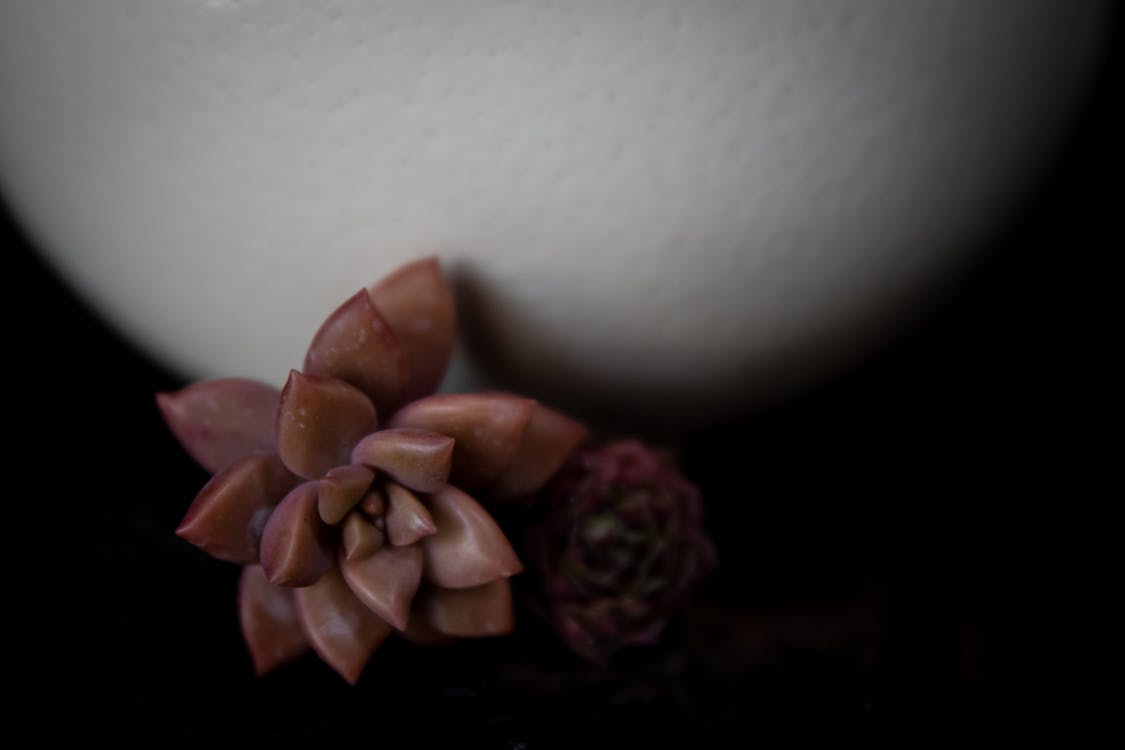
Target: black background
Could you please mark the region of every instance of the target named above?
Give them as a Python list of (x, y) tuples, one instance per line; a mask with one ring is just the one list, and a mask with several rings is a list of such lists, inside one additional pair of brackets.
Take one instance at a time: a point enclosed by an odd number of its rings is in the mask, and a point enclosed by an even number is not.
[(683, 436), (685, 467), (711, 499), (710, 526), (724, 562), (691, 613), (671, 628), (662, 648), (624, 655), (604, 674), (582, 666), (529, 617), (516, 637), (428, 651), (391, 641), (353, 689), (312, 656), (266, 678), (254, 678), (239, 632), (234, 600), (237, 569), (211, 560), (171, 534), (205, 475), (184, 456), (159, 419), (151, 394), (184, 385), (110, 332), (43, 265), (9, 214), (0, 217), (0, 242), (7, 267), (5, 389), (10, 463), (6, 515), (9, 626), (6, 710), (42, 735), (105, 738), (126, 745), (250, 741), (290, 744), (360, 741), (375, 747), (426, 746), (537, 747), (748, 744), (772, 728), (967, 733), (982, 722), (1003, 729), (1082, 731), (1109, 706), (1088, 689), (1107, 658), (1097, 642), (1099, 602), (1121, 590), (1096, 584), (1100, 555), (1112, 551), (1113, 535), (1097, 508), (1120, 500), (1120, 432), (1112, 357), (1121, 347), (1118, 281), (1109, 266), (1122, 247), (1121, 36), (1119, 32), (1096, 91), (1053, 172), (950, 300), (867, 364), (818, 389), (707, 433)]

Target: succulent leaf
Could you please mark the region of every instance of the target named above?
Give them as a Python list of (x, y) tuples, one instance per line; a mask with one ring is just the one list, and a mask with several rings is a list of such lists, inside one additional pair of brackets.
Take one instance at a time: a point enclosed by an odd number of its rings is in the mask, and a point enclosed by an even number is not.
[(278, 452), (286, 466), (296, 474), (306, 479), (317, 479), (336, 466), (350, 463), (351, 449), (360, 438), (374, 431), (377, 425), (375, 410), (370, 400), (361, 392), (344, 381), (305, 375), (293, 370), (282, 392), (277, 417)]
[(390, 426), (420, 428), (452, 437), (455, 441), (450, 481), (466, 487), (481, 487), (495, 480), (515, 459), (530, 419), (537, 406), (536, 401), (507, 394), (440, 394), (409, 403), (393, 416)]
[(437, 532), (437, 527), (430, 512), (415, 495), (405, 488), (394, 483), (388, 483), (386, 487), (387, 509), (385, 516), (387, 539), (394, 546), (406, 546)]
[(332, 568), (315, 583), (306, 587), (294, 589), (294, 598), (299, 621), (306, 638), (318, 655), (351, 684), (355, 684), (373, 653), (393, 631), (392, 627), (356, 598), (337, 568)]
[(299, 480), (282, 463), (275, 453), (246, 455), (217, 474), (199, 492), (176, 531), (177, 535), (219, 559), (247, 565), (259, 562), (259, 544), (264, 526), (271, 510)]
[(316, 333), (307, 353), (304, 365), (304, 373), (314, 376), (342, 380), (365, 393), (380, 414), (390, 414), (401, 401), (409, 379), (408, 365), (405, 354), (390, 326), (376, 307), (367, 291), (360, 290), (330, 315)]
[[(435, 647), (444, 646), (454, 643), (459, 639), (440, 632), (427, 622), (423, 613), (416, 609), (412, 614), (405, 629), (399, 633), (406, 640), (416, 645), (427, 647)], [(424, 594), (418, 594), (415, 599), (424, 600)], [(427, 587), (423, 583), (423, 590)]]
[(244, 567), (239, 583), (239, 616), (241, 628), (258, 675), (266, 674), (281, 665), (296, 658), (308, 650), (308, 645), (298, 622), (292, 591), (270, 583), (261, 567), (255, 565)]
[(360, 508), (368, 515), (374, 518), (382, 516), (386, 513), (387, 501), (385, 495), (382, 491), (373, 489), (364, 496), (360, 503)]
[(374, 303), (395, 334), (405, 355), (410, 376), (409, 383), (403, 395), (403, 403), (434, 392), (440, 384), (450, 360), (457, 328), (455, 303), (452, 292), (442, 272), (438, 258), (430, 257), (406, 264), (371, 287), (369, 292)]
[(296, 486), (278, 505), (270, 516), (263, 531), (260, 550), (261, 562), (269, 580), (276, 585), (296, 587), (312, 584), (333, 565), (332, 538), (318, 513), (319, 482), (313, 481)]
[(342, 551), (345, 559), (350, 561), (363, 559), (375, 553), (386, 543), (386, 537), (384, 531), (376, 527), (368, 517), (359, 512), (351, 512), (344, 521), (341, 534)]
[(505, 577), (483, 585), (467, 588), (450, 589), (437, 586), (428, 586), (419, 596), (420, 602), (415, 617), (422, 620), (434, 630), (447, 636), (462, 637), (483, 637), (507, 634), (514, 630), (514, 613), (510, 582)]
[(422, 579), (423, 556), (421, 549), (416, 545), (402, 547), (384, 546), (372, 555), (363, 559), (341, 560), (340, 569), (346, 582), (356, 597), (381, 618), (398, 630), (404, 630), (410, 617), (411, 603)]
[(256, 381), (237, 379), (220, 379), (195, 384), (174, 393), (161, 393), (156, 396), (158, 406), (170, 429), (189, 454), (210, 473), (216, 473), (247, 453), (273, 451), (275, 444), (274, 424), (280, 393), (277, 388)]
[(436, 491), (446, 484), (451, 470), (454, 451), (454, 439), (446, 435), (425, 429), (405, 428), (389, 428), (367, 435), (355, 445), (351, 455), (353, 461), (381, 470), (402, 484), (417, 491), (427, 493)]
[(318, 509), (321, 517), (327, 524), (337, 524), (362, 500), (375, 478), (375, 472), (363, 465), (350, 464), (331, 469), (320, 481)]
[(444, 588), (469, 588), (522, 572), (522, 565), (508, 540), (495, 521), (484, 508), (467, 494), (450, 485), (429, 498), (430, 510), (438, 529), (436, 534), (423, 538), (420, 543), (425, 555), (425, 575), (428, 580)]
[(538, 405), (531, 416), (520, 445), (511, 463), (488, 490), (489, 499), (502, 500), (527, 496), (540, 489), (559, 470), (574, 451), (588, 436), (588, 429), (580, 423), (555, 410)]

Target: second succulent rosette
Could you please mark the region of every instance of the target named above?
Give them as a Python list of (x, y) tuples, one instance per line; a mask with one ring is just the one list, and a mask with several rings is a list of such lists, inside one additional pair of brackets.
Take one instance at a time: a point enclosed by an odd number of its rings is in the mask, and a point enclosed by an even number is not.
[(219, 559), (244, 565), (239, 594), (240, 622), (257, 671), (263, 674), (312, 648), (347, 681), (355, 683), (375, 650), (396, 630), (415, 643), (434, 644), (456, 638), (499, 635), (513, 628), (513, 603), (508, 578), (523, 568), (509, 541), (481, 502), (529, 495), (545, 485), (587, 435), (583, 425), (530, 399), (508, 394), (433, 394), (448, 366), (456, 332), (455, 302), (436, 258), (413, 262), (349, 299), (328, 317), (315, 335), (301, 371), (292, 370), (283, 389), (250, 380), (220, 378), (156, 397), (168, 425), (190, 455), (214, 476), (196, 497), (176, 533)]

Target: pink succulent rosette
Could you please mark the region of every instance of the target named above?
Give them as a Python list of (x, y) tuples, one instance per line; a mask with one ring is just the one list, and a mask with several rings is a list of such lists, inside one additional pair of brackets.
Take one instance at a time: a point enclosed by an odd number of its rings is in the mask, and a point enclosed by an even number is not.
[(301, 371), (292, 371), (282, 391), (254, 380), (225, 379), (203, 382), (156, 398), (168, 425), (190, 455), (214, 475), (194, 500), (176, 534), (220, 559), (244, 565), (239, 594), (240, 622), (258, 674), (263, 674), (312, 648), (345, 679), (354, 684), (375, 650), (395, 630), (417, 643), (434, 644), (457, 638), (502, 635), (514, 627), (509, 577), (523, 568), (506, 536), (476, 498), (502, 500), (529, 495), (545, 485), (587, 435), (584, 426), (530, 399), (501, 393), (432, 395), (450, 360), (456, 329), (455, 301), (435, 257), (405, 266), (371, 287), (358, 292), (328, 317), (314, 337)]

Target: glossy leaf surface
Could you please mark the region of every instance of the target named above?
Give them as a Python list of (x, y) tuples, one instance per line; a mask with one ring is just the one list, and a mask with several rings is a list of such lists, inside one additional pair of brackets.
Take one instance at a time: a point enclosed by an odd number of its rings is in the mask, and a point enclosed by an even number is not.
[(410, 378), (402, 403), (434, 392), (441, 382), (451, 357), (456, 333), (456, 309), (452, 292), (442, 272), (438, 259), (432, 257), (419, 260), (402, 267), (371, 287), (369, 291), (375, 305), (396, 335), (405, 355)]
[(245, 566), (241, 575), (239, 587), (239, 616), (241, 628), (253, 661), (256, 673), (261, 676), (308, 651), (308, 644), (299, 625), (292, 590), (270, 584), (261, 566)]
[(194, 384), (175, 393), (163, 393), (156, 396), (157, 404), (169, 427), (188, 453), (209, 472), (216, 473), (238, 459), (253, 452), (269, 452), (274, 450), (275, 442), (274, 426), (280, 394), (277, 388), (260, 382), (241, 379), (219, 379)]
[(478, 487), (495, 480), (513, 461), (521, 444), (524, 432), (537, 405), (535, 401), (505, 394), (475, 394), (442, 394), (421, 399), (405, 406), (392, 419), (391, 427), (412, 427), (428, 430), (452, 437), (455, 441), (451, 481), (462, 486)]
[(175, 533), (220, 560), (249, 565), (259, 562), (259, 544), (263, 529), (272, 509), (299, 480), (281, 462), (277, 454), (252, 454), (240, 459), (213, 477), (197, 495)]
[(454, 449), (454, 438), (430, 430), (411, 428), (388, 428), (368, 435), (356, 444), (351, 454), (352, 461), (372, 467), (390, 476), (403, 485), (420, 492), (434, 492), (441, 488), (448, 480), (452, 464)]
[(428, 580), (445, 588), (461, 588), (477, 586), (501, 578), (505, 578), (521, 571), (522, 566), (510, 543), (495, 521), (481, 505), (456, 487), (449, 486), (429, 498), (430, 510), (438, 529), (437, 533), (422, 539), (420, 543), (425, 554), (425, 575)]
[(282, 392), (277, 421), (278, 451), (286, 467), (306, 480), (319, 478), (333, 468), (350, 462), (351, 449), (363, 436), (375, 431), (377, 424), (375, 410), (371, 402), (362, 392), (342, 381), (305, 375), (293, 370)]
[(375, 306), (366, 290), (360, 290), (329, 316), (315, 335), (307, 353), (303, 371), (309, 375), (343, 380), (365, 393), (380, 413), (388, 414), (400, 403), (407, 384), (409, 375), (406, 357), (393, 331)]
[(276, 585), (296, 587), (312, 584), (333, 565), (332, 537), (318, 513), (318, 483), (314, 481), (301, 484), (289, 493), (273, 511), (263, 531), (260, 550), (261, 562), (269, 580)]
[(351, 684), (355, 684), (373, 653), (393, 631), (392, 627), (356, 598), (344, 580), (338, 568), (333, 568), (314, 584), (306, 587), (294, 589), (294, 599), (300, 624), (306, 637), (318, 655)]

